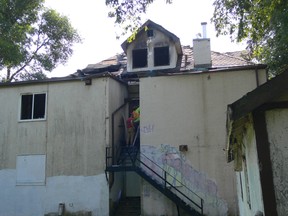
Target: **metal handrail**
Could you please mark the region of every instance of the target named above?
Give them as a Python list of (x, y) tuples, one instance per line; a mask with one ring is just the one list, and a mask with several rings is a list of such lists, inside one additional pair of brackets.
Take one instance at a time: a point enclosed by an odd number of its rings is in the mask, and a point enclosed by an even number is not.
[(112, 166), (112, 161), (111, 162), (110, 164), (109, 160), (113, 160), (112, 159), (113, 155), (112, 157), (112, 153), (111, 150), (112, 152), (112, 147), (106, 147), (106, 168), (110, 166), (111, 164)]
[[(203, 199), (181, 182), (179, 181), (173, 176), (148, 157), (139, 151), (139, 149), (136, 149), (135, 156), (133, 156), (128, 150), (128, 154), (130, 158), (133, 163), (133, 166), (137, 166), (135, 162), (137, 161), (144, 166), (149, 170), (152, 172), (162, 180), (164, 181), (164, 188), (168, 190), (167, 185), (170, 187), (169, 190), (173, 193), (175, 193), (171, 191), (173, 189), (178, 192), (177, 197), (179, 193), (180, 194), (189, 201), (199, 208), (200, 208), (202, 215), (203, 213)], [(112, 113), (112, 146), (110, 147), (106, 147), (106, 170), (109, 166), (118, 165), (118, 159), (121, 153), (121, 146), (119, 149), (119, 146), (115, 146), (114, 133), (114, 115), (119, 111), (126, 106), (127, 102), (125, 102)], [(191, 199), (185, 194), (168, 181), (167, 180), (167, 173), (173, 179), (178, 182), (182, 186), (189, 192), (193, 193), (192, 194), (200, 199), (201, 203), (200, 205)], [(162, 172), (163, 173), (164, 171), (164, 179), (163, 176), (152, 169), (137, 157), (138, 151), (140, 152), (140, 155), (145, 157), (146, 158), (159, 168)], [(138, 128), (132, 145), (135, 146), (136, 140), (139, 135), (140, 131), (139, 126)], [(138, 168), (147, 174), (141, 167), (139, 164)]]
[[(161, 174), (157, 173), (156, 171), (152, 169), (147, 165), (139, 159), (137, 158), (136, 160), (140, 162), (142, 164), (152, 172), (156, 175), (162, 180), (163, 180), (165, 184), (165, 188), (167, 188), (167, 184), (172, 188), (175, 190), (192, 203), (200, 209), (202, 214), (203, 214), (203, 204), (204, 202), (202, 198), (194, 192), (191, 190), (185, 185), (181, 182), (179, 181), (173, 176), (166, 171), (160, 166), (148, 157), (142, 153), (140, 151), (140, 155), (142, 155), (163, 171), (164, 171), (164, 179)], [(167, 180), (167, 174), (177, 181), (178, 182), (186, 189), (194, 195), (199, 198), (201, 204), (199, 204), (194, 201), (189, 197), (172, 184), (168, 181)]]
[[(113, 160), (114, 155), (113, 157), (113, 154), (112, 147), (110, 146), (111, 147), (106, 147), (106, 168), (113, 165), (118, 165), (114, 163), (116, 162), (114, 161), (118, 162), (116, 161), (118, 160)], [(120, 150), (122, 149), (117, 146), (116, 149), (116, 154), (115, 158), (119, 158), (121, 152)]]
[[(179, 193), (175, 195), (179, 196), (180, 195), (185, 198), (191, 203), (198, 208), (201, 212), (202, 215), (203, 213), (203, 206), (204, 200), (198, 195), (187, 187), (186, 185), (179, 181), (173, 176), (156, 163), (151, 159), (144, 154), (140, 152), (137, 148), (135, 153), (137, 154), (132, 155), (130, 150), (132, 150), (132, 148), (126, 147), (127, 148), (127, 152), (129, 157), (133, 163), (133, 166), (137, 167), (141, 170), (147, 174), (143, 168), (141, 168), (140, 164), (144, 166), (150, 171), (155, 174), (158, 178), (164, 182), (164, 188), (169, 190), (173, 193), (175, 194), (176, 193), (172, 191), (172, 189)], [(200, 204), (193, 200), (181, 191), (167, 180), (167, 175), (179, 183), (180, 186), (184, 187), (184, 189), (192, 194), (199, 199), (200, 203)], [(109, 166), (118, 165), (109, 163), (109, 158), (111, 163), (113, 163), (112, 157), (113, 157), (111, 149), (113, 147), (106, 147), (106, 168)], [(142, 161), (140, 156), (140, 158), (137, 157), (138, 153), (139, 152), (141, 153), (139, 155), (144, 157), (151, 162), (154, 166), (158, 167), (162, 174), (160, 174), (153, 169)], [(134, 163), (138, 160), (139, 164)], [(115, 151), (117, 152), (120, 150), (118, 149)], [(122, 147), (122, 149), (125, 149), (125, 147)], [(162, 175), (164, 172), (164, 178)]]
[(133, 146), (135, 146), (136, 141), (140, 133), (140, 127), (138, 127), (135, 135), (134, 138), (132, 145)]

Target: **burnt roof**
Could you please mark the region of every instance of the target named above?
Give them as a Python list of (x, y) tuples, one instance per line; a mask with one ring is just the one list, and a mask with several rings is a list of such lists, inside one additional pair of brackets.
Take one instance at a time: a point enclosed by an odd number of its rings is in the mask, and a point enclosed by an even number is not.
[[(111, 57), (95, 64), (90, 64), (85, 68), (81, 71), (86, 75), (90, 74), (95, 74), (105, 72), (109, 72), (117, 76), (118, 75), (125, 74), (126, 70), (127, 58), (125, 52)], [(251, 66), (255, 65), (254, 63), (245, 59), (245, 56), (247, 56), (247, 52), (245, 51), (240, 52), (240, 51), (235, 52), (223, 53), (211, 51), (212, 66), (208, 69), (226, 69), (244, 66)], [(196, 69), (194, 66), (193, 47), (189, 46), (182, 46), (183, 56), (182, 54), (181, 64), (180, 68), (174, 69), (170, 69), (170, 71), (178, 72), (191, 71), (195, 70), (199, 71), (199, 69)]]
[[(172, 69), (157, 71), (156, 74), (167, 75), (183, 73), (196, 73), (208, 72), (229, 71), (245, 69), (258, 68), (266, 68), (266, 65), (259, 65), (245, 59), (247, 55), (246, 51), (229, 52), (223, 53), (211, 51), (212, 64), (211, 68), (194, 68), (193, 47), (189, 46), (182, 46), (183, 55), (180, 60), (180, 67)], [(126, 71), (127, 57), (125, 53), (121, 53), (99, 62), (94, 64), (90, 64), (85, 68), (69, 75), (65, 77), (53, 78), (42, 80), (37, 80), (27, 81), (8, 83), (1, 83), (0, 86), (19, 84), (41, 83), (46, 82), (54, 82), (63, 81), (80, 80), (99, 77), (108, 76), (119, 80), (120, 81), (127, 81), (136, 79), (141, 76), (149, 75), (152, 71), (144, 71), (140, 73), (136, 72), (132, 73)]]
[[(80, 70), (65, 77), (45, 79), (46, 80), (38, 80), (19, 82), (17, 83), (23, 83), (27, 84), (32, 83), (37, 83), (61, 81), (65, 81), (89, 79), (94, 77), (109, 76), (122, 82), (123, 81), (127, 82), (138, 78), (142, 76), (159, 75), (168, 75), (198, 73), (207, 72), (242, 70), (254, 68), (266, 68), (266, 65), (262, 65), (256, 64), (251, 61), (247, 60), (247, 51), (242, 51), (221, 53), (219, 52), (211, 51), (211, 57), (212, 65), (208, 68), (194, 68), (194, 62), (193, 47), (189, 46), (181, 46), (180, 39), (175, 35), (161, 26), (148, 19), (140, 28), (137, 34), (139, 34), (143, 31), (145, 31), (147, 27), (159, 30), (172, 40), (173, 40), (176, 46), (178, 57), (177, 63), (175, 68), (151, 71), (146, 70), (139, 72), (127, 72), (127, 57), (125, 53), (130, 43), (126, 40), (121, 45), (124, 51), (124, 52), (111, 57), (94, 64), (90, 64), (85, 68)], [(0, 86), (8, 85), (7, 83)]]
[[(240, 51), (227, 53), (223, 53), (212, 51), (211, 52), (211, 56), (212, 64), (211, 68), (225, 68), (230, 67), (241, 66), (254, 65), (254, 63), (250, 61), (245, 60), (243, 56), (247, 56), (247, 52), (245, 51)], [(187, 46), (182, 46), (183, 54), (181, 68), (180, 70), (191, 70), (195, 69), (194, 64), (193, 47)], [(242, 56), (238, 53), (242, 53), (243, 55)], [(235, 54), (233, 53), (237, 53), (237, 55)]]

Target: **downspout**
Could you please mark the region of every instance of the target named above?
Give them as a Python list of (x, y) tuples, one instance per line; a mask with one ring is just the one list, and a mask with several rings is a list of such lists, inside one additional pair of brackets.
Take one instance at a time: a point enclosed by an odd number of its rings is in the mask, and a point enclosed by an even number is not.
[(260, 86), (259, 85), (259, 75), (258, 68), (255, 69), (256, 79), (256, 87)]

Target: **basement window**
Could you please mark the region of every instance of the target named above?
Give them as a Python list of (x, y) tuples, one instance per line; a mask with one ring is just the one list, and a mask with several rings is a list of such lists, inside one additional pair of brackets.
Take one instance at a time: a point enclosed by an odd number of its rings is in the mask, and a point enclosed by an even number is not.
[(163, 47), (155, 47), (154, 50), (154, 66), (165, 66), (170, 64), (169, 47), (170, 46), (167, 46)]
[(142, 68), (147, 67), (147, 49), (135, 49), (137, 50), (133, 50), (132, 54), (133, 56), (132, 55), (133, 61), (133, 68)]
[(32, 120), (45, 119), (46, 103), (46, 93), (42, 93), (40, 94), (25, 94), (21, 95), (21, 107), (20, 120)]

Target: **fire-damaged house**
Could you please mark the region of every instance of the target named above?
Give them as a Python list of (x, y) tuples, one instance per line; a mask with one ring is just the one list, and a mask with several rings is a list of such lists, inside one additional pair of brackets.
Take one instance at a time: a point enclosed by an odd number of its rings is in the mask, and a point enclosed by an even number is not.
[[(267, 81), (266, 66), (252, 63), (244, 59), (240, 52), (228, 53), (221, 53), (210, 51), (210, 38), (193, 39), (193, 47), (181, 45), (179, 37), (149, 19), (139, 30), (134, 40), (123, 42), (122, 47), (124, 52), (96, 64), (92, 64), (66, 77), (34, 81), (26, 81), (0, 84), (0, 99), (1, 103), (0, 122), (0, 215), (14, 216), (51, 215), (66, 212), (74, 213), (81, 212), (92, 216), (129, 215), (125, 211), (133, 211), (133, 215), (165, 215), (169, 216), (182, 215), (236, 215), (238, 211), (237, 190), (233, 165), (225, 161), (226, 135), (226, 109), (228, 105)], [(126, 146), (126, 120), (135, 107), (140, 107), (140, 124), (132, 145)], [(130, 203), (134, 210), (126, 210)], [(126, 207), (121, 206), (125, 202)]]

